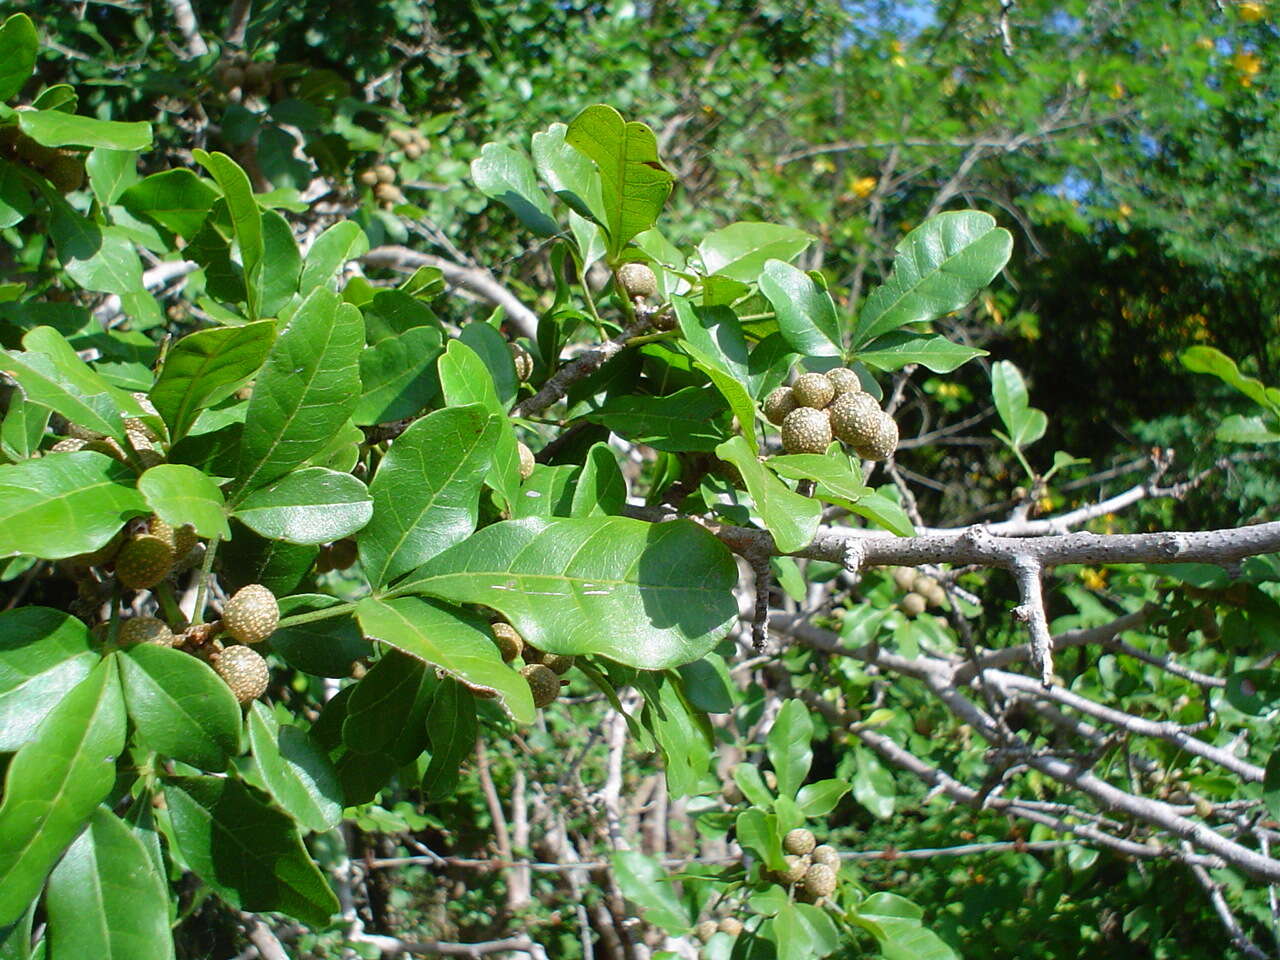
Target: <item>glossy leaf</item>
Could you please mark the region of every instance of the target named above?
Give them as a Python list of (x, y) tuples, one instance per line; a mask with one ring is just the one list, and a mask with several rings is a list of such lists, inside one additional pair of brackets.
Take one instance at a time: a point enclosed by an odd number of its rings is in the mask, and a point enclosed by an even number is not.
[(133, 484), (134, 475), (126, 466), (102, 454), (82, 451), (49, 456), (10, 465), (0, 465), (0, 557), (22, 553), (54, 560), (92, 551), (106, 544), (129, 518), (148, 513), (146, 503)]
[(756, 416), (755, 404), (748, 390), (748, 349), (736, 317), (730, 309), (724, 307), (697, 309), (684, 298), (676, 297), (673, 301), (678, 322), (684, 338), (683, 347), (695, 360), (695, 365), (706, 373), (736, 416), (744, 437), (755, 452), (759, 451), (754, 427)]
[(813, 756), (810, 744), (813, 734), (813, 725), (808, 710), (802, 701), (793, 699), (786, 702), (778, 714), (767, 736), (766, 748), (778, 782), (778, 795), (790, 799), (795, 798), (809, 770)]
[(492, 378), (485, 364), (472, 348), (457, 339), (449, 343), (447, 351), (437, 362), (442, 389), (449, 406), (479, 404), (500, 420), (497, 436), (493, 444), (492, 460), (486, 477), (489, 484), (509, 504), (514, 503), (519, 491), (520, 480), (517, 441), (507, 416), (507, 406), (501, 402)]
[[(251, 183), (245, 171), (228, 156), (220, 152), (209, 153), (198, 149), (193, 151), (193, 158), (208, 170), (222, 191), (231, 217), (234, 234), (240, 250), (240, 261), (246, 277), (254, 277), (260, 268), (264, 251), (261, 211), (253, 195)], [(248, 286), (251, 319), (259, 319), (263, 314), (259, 313), (254, 284)]]
[(778, 831), (775, 817), (757, 808), (753, 807), (739, 814), (735, 824), (738, 843), (754, 851), (771, 870), (782, 870), (785, 866), (780, 836)]
[(815, 496), (844, 505), (854, 503), (871, 494), (873, 490), (861, 483), (861, 473), (857, 463), (840, 451), (824, 454), (798, 454), (775, 456), (766, 461), (768, 468), (780, 476), (792, 479), (811, 479), (816, 481)]
[(627, 485), (612, 448), (607, 443), (595, 443), (588, 450), (574, 489), (570, 513), (577, 517), (620, 514), (627, 501)]
[[(371, 656), (373, 647), (362, 635), (351, 612), (343, 616), (279, 627), (270, 639), (271, 649), (288, 664), (302, 671), (324, 677), (350, 677), (354, 661)], [(341, 604), (337, 598), (316, 594), (294, 594), (280, 599), (281, 621), (295, 614), (305, 613)]]
[[(592, 219), (601, 224), (608, 222), (604, 206), (601, 176), (591, 160), (566, 142), (567, 125), (555, 122), (544, 132), (535, 133), (532, 138), (532, 155), (539, 175), (552, 189), (579, 217)], [(584, 252), (584, 262), (591, 262)], [(600, 235), (597, 227), (594, 235)]]
[(135, 741), (144, 748), (209, 771), (224, 771), (230, 757), (238, 752), (241, 716), (239, 706), (228, 685), (203, 661), (182, 651), (151, 644), (140, 644), (122, 652), (120, 662), (124, 698), (135, 733)]
[(27, 459), (35, 454), (44, 438), (51, 412), (48, 407), (28, 401), (19, 387), (10, 394), (8, 408), (0, 422), (0, 456), (15, 462)]
[(1235, 361), (1215, 348), (1206, 346), (1194, 346), (1183, 352), (1180, 357), (1182, 364), (1190, 371), (1214, 376), (1260, 405), (1273, 416), (1280, 416), (1280, 389), (1265, 386), (1262, 382), (1241, 372)]
[(217, 484), (202, 471), (190, 466), (178, 464), (160, 464), (147, 470), (138, 480), (137, 487), (152, 512), (176, 528), (189, 523), (200, 537), (228, 539), (230, 533), (223, 507), (223, 496)]
[(883, 766), (875, 754), (864, 748), (855, 747), (856, 768), (852, 784), (854, 796), (867, 810), (879, 819), (886, 819), (892, 816), (895, 804), (896, 788), (892, 773)]
[(499, 700), (517, 722), (528, 723), (535, 717), (529, 686), (518, 673), (504, 663), (482, 620), (465, 611), (413, 597), (401, 597), (393, 600), (363, 599), (357, 606), (357, 616), (365, 634), (375, 638), (425, 663), (432, 664), (471, 686), (496, 692)]
[(688, 911), (658, 861), (637, 850), (623, 850), (614, 853), (612, 857), (614, 872), (623, 896), (640, 908), (640, 913), (644, 920), (664, 929), (673, 936), (686, 935), (693, 924)]
[(0, 102), (7, 101), (18, 93), (30, 77), (35, 67), (39, 43), (33, 23), (27, 15), (19, 13), (8, 17), (0, 27)]
[(1013, 447), (1020, 448), (1037, 441), (1044, 433), (1047, 426), (1047, 417), (1043, 412), (1029, 405), (1026, 385), (1016, 366), (1008, 361), (999, 361), (992, 365), (992, 394), (997, 411), (1008, 431), (1009, 438)]
[(150, 219), (187, 240), (193, 239), (205, 222), (218, 195), (216, 189), (189, 169), (179, 168), (153, 174), (127, 188), (119, 198), (119, 202), (133, 215)]
[(646, 698), (643, 712), (644, 726), (652, 732), (662, 751), (668, 788), (672, 797), (683, 797), (696, 792), (699, 780), (707, 773), (712, 752), (709, 731), (704, 720), (691, 709), (680, 694), (676, 684), (665, 678), (655, 690), (645, 687)]
[(807, 960), (814, 955), (812, 941), (807, 924), (802, 921), (796, 909), (796, 905), (790, 901), (786, 901), (773, 919), (773, 931), (779, 960)]
[(798, 792), (796, 801), (803, 815), (807, 818), (825, 817), (834, 809), (839, 800), (851, 790), (851, 784), (841, 779), (827, 779), (804, 785)]
[(312, 861), (299, 838), (294, 821), (268, 804), (264, 795), (233, 778), (176, 777), (165, 784), (165, 793), (176, 844), (190, 868), (225, 900), (237, 908), (252, 911), (278, 911), (315, 926), (325, 926), (340, 907), (324, 877)]
[(870, 294), (862, 307), (854, 337), (854, 346), (860, 346), (880, 335), (909, 323), (931, 320), (965, 305), (998, 274), (1008, 260), (1012, 247), (1012, 237), (1007, 230), (996, 226), (994, 218), (983, 212), (967, 210), (939, 214), (908, 233), (896, 247), (893, 271), (885, 283)]
[(807, 356), (837, 356), (841, 353), (839, 325), (834, 304), (829, 293), (818, 285), (808, 274), (780, 260), (766, 261), (759, 279), (760, 290), (773, 306), (781, 334), (794, 350)]
[(23, 110), (18, 113), (19, 127), (25, 134), (46, 147), (65, 147), (69, 146), (98, 147), (126, 151), (140, 151), (150, 149), (152, 142), (151, 124), (144, 122), (129, 122), (109, 121), (67, 113), (59, 110)]
[(497, 143), (487, 143), (482, 147), (479, 155), (471, 162), (471, 174), (476, 185), (482, 193), (500, 202), (513, 212), (525, 227), (541, 237), (553, 236), (560, 232), (560, 226), (554, 217), (546, 197), (538, 186), (533, 166), (527, 157), (519, 151)]
[(317, 288), (303, 302), (275, 342), (254, 387), (243, 432), (233, 503), (249, 492), (273, 482), (323, 448), (350, 415), (359, 394), (358, 356), (364, 344), (361, 312), (330, 291)]
[(117, 226), (102, 226), (80, 215), (64, 201), (56, 200), (51, 203), (52, 213), (49, 223), (49, 232), (54, 242), (59, 261), (69, 277), (85, 289), (105, 293), (114, 293), (124, 297), (135, 296), (142, 288), (142, 267), (130, 233)]
[(363, 570), (373, 586), (382, 586), (471, 535), (476, 526), (483, 482), (501, 429), (501, 421), (481, 404), (472, 404), (441, 409), (415, 422), (393, 442), (369, 487), (373, 500), (373, 520), (357, 537)]
[(871, 493), (860, 496), (856, 502), (841, 503), (855, 513), (871, 520), (883, 528), (901, 536), (913, 536), (915, 532), (912, 522), (899, 504), (881, 493)]
[(808, 545), (817, 533), (821, 514), (821, 504), (813, 498), (801, 496), (789, 488), (762, 464), (757, 459), (744, 438), (735, 437), (716, 448), (716, 456), (737, 467), (751, 497), (758, 515), (773, 537), (778, 549), (784, 552), (797, 551)]
[(350, 474), (319, 467), (306, 467), (290, 473), (268, 486), (257, 489), (240, 502), (235, 511), (235, 517), (265, 538), (300, 544), (318, 544), (331, 542), (354, 534), (367, 524), (373, 512), (373, 502), (364, 483)]
[(335, 828), (342, 820), (341, 787), (327, 754), (301, 728), (287, 724), (279, 724), (265, 703), (255, 702), (249, 710), (247, 721), (250, 748), (263, 783), (278, 805), (308, 830), (320, 832)]
[(921, 336), (894, 332), (875, 339), (868, 349), (858, 351), (854, 359), (871, 367), (885, 371), (897, 370), (909, 364), (919, 364), (934, 372), (947, 374), (975, 357), (987, 355), (987, 351), (954, 343), (941, 336)]
[(100, 147), (91, 151), (85, 161), (85, 165), (93, 191), (100, 205), (107, 207), (116, 203), (123, 191), (138, 180), (137, 165), (138, 159), (134, 151), (116, 150)]
[(565, 142), (592, 160), (600, 172), (603, 210), (612, 252), (616, 254), (637, 234), (652, 226), (660, 213), (671, 190), (673, 177), (662, 165), (658, 156), (656, 139), (651, 129), (639, 122), (626, 122), (613, 107), (597, 104), (582, 111), (569, 125), (565, 135)]
[(599, 654), (640, 669), (663, 669), (700, 658), (723, 637), (738, 614), (733, 592), (738, 570), (726, 546), (702, 528), (688, 521), (653, 524), (622, 517), (551, 519), (530, 518), (493, 524), (427, 562), (395, 589), (397, 593), (419, 593), (455, 602), (484, 604), (502, 612), (528, 642), (545, 651), (566, 654)]
[(98, 807), (91, 820), (50, 875), (46, 899), (49, 922), (49, 955), (52, 960), (170, 960), (175, 954), (169, 923), (167, 883), (136, 834), (105, 807)]
[(366, 234), (355, 221), (343, 220), (329, 227), (318, 236), (308, 251), (298, 284), (298, 289), (304, 296), (319, 286), (331, 284), (347, 262), (363, 256), (369, 250), (369, 242)]
[(410, 328), (397, 336), (385, 337), (362, 351), (359, 358), (359, 364), (362, 393), (352, 412), (352, 419), (358, 425), (370, 425), (388, 422), (416, 415), (440, 394), (440, 384), (436, 369), (438, 359), (443, 351), (443, 336), (438, 328), (429, 325)]
[(126, 727), (125, 710), (114, 660), (107, 657), (43, 719), (33, 738), (16, 753), (8, 768), (0, 814), (0, 928), (17, 919), (40, 890), (47, 875), (115, 784), (115, 762), (124, 747)]
[(713, 450), (730, 432), (724, 401), (717, 391), (704, 387), (688, 387), (669, 395), (660, 397), (622, 394), (608, 400), (596, 410), (584, 415), (581, 419), (601, 424), (626, 439), (669, 452)]
[(34, 736), (40, 723), (92, 669), (100, 657), (91, 649), (88, 629), (81, 620), (63, 612), (39, 606), (22, 606), (0, 613), (0, 752), (15, 751)]
[(270, 320), (233, 327), (224, 327), (198, 331), (180, 339), (167, 351), (157, 382), (148, 395), (168, 426), (174, 444), (189, 432), (202, 411), (228, 397), (255, 374), (266, 358), (275, 339), (276, 325)]
[(291, 227), (281, 214), (273, 210), (263, 210), (261, 214), (263, 254), (255, 270), (246, 271), (246, 279), (253, 295), (250, 299), (257, 304), (258, 317), (275, 317), (296, 293), (302, 268), (302, 261)]
[(793, 227), (761, 222), (738, 222), (711, 232), (699, 243), (698, 250), (707, 274), (716, 274), (746, 283), (755, 283), (767, 260), (774, 259), (789, 262), (809, 246), (813, 239), (811, 235)]
[(573, 464), (562, 464), (554, 466), (536, 465), (532, 475), (521, 485), (519, 498), (513, 506), (511, 519), (519, 519), (527, 517), (565, 517), (573, 515), (574, 477), (579, 471)]
[(500, 403), (505, 410), (514, 403), (519, 386), (509, 342), (491, 323), (477, 321), (465, 325), (460, 331), (459, 340), (471, 348), (484, 364), (490, 375)]
[(427, 728), (432, 758), (422, 781), (429, 801), (437, 801), (451, 796), (459, 783), (462, 765), (475, 749), (477, 730), (475, 696), (461, 684), (449, 677), (436, 686), (427, 721)]

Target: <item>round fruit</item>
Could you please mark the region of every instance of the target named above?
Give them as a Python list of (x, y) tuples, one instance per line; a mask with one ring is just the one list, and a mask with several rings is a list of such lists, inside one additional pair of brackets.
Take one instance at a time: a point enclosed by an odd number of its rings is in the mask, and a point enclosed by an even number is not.
[(374, 189), (375, 197), (379, 200), (388, 203), (398, 203), (403, 202), (404, 198), (403, 194), (399, 188), (393, 183), (379, 182)]
[(834, 368), (825, 374), (834, 389), (834, 395), (838, 397), (844, 394), (861, 392), (862, 388), (860, 379), (855, 372), (847, 368)]
[(824, 453), (832, 438), (831, 425), (826, 412), (802, 406), (787, 414), (781, 426), (781, 437), (785, 452), (789, 454), (812, 453)]
[(838, 850), (832, 846), (825, 843), (814, 848), (810, 855), (811, 862), (815, 864), (819, 864), (830, 867), (834, 870), (838, 870), (840, 865), (840, 856)]
[(727, 917), (720, 920), (718, 926), (719, 931), (727, 934), (732, 937), (738, 936), (741, 932), (743, 928), (742, 922), (734, 917)]
[(829, 895), (835, 890), (837, 883), (837, 874), (831, 867), (821, 864), (812, 864), (804, 876), (802, 882), (805, 892), (815, 898)]
[(511, 624), (503, 622), (495, 622), (490, 626), (504, 662), (510, 662), (520, 656), (524, 648), (522, 637)]
[(899, 606), (901, 610), (909, 616), (914, 617), (918, 616), (924, 612), (927, 606), (927, 603), (924, 597), (917, 593), (912, 592), (905, 595), (900, 602)]
[(925, 599), (930, 606), (937, 607), (944, 607), (946, 600), (946, 592), (942, 586), (935, 581), (931, 584), (927, 584), (922, 589), (917, 583), (917, 590)]
[(875, 419), (871, 434), (864, 443), (855, 444), (855, 453), (864, 459), (881, 461), (890, 458), (897, 448), (899, 437), (898, 429), (894, 420), (887, 414), (880, 412)]
[(46, 172), (49, 180), (59, 192), (66, 193), (77, 190), (83, 185), (85, 177), (85, 167), (83, 159), (76, 153), (72, 151), (59, 151)]
[(835, 395), (835, 389), (832, 383), (825, 375), (818, 373), (807, 373), (798, 377), (791, 387), (793, 397), (797, 405), (817, 409), (823, 409), (831, 402)]
[(539, 709), (545, 708), (555, 701), (559, 695), (560, 683), (559, 676), (543, 664), (531, 664), (522, 668), (520, 672), (529, 685), (535, 707)]
[(81, 450), (89, 441), (80, 438), (68, 437), (58, 441), (50, 447), (50, 452), (75, 452)]
[(169, 574), (175, 558), (173, 548), (163, 539), (150, 535), (143, 535), (135, 538), (125, 545), (116, 557), (115, 568), (117, 578), (124, 587), (131, 589), (145, 589), (156, 585)]
[(396, 178), (396, 173), (393, 167), (388, 164), (379, 164), (372, 168), (378, 182), (389, 184), (395, 183)]
[(364, 169), (357, 176), (357, 180), (362, 184), (369, 186), (374, 186), (380, 182), (376, 171), (372, 169)]
[(349, 569), (355, 562), (358, 556), (358, 549), (355, 539), (345, 538), (335, 542), (330, 546), (329, 555), (329, 561), (334, 569), (341, 570)]
[(403, 129), (398, 129), (390, 131), (389, 136), (392, 141), (398, 145), (403, 147), (413, 142), (414, 138), (411, 131)]
[(215, 670), (229, 686), (239, 703), (244, 704), (256, 699), (266, 691), (269, 681), (269, 669), (264, 658), (250, 647), (236, 645), (225, 648), (213, 660), (213, 666)]
[(702, 943), (707, 943), (718, 930), (718, 923), (714, 920), (705, 920), (698, 923), (694, 930), (695, 935)]
[(509, 346), (518, 380), (524, 382), (528, 380), (532, 374), (534, 365), (532, 355), (521, 344), (510, 341)]
[(776, 875), (781, 883), (788, 884), (800, 882), (805, 876), (811, 864), (808, 857), (790, 854), (785, 857), (786, 869), (777, 872)]
[(567, 655), (543, 653), (541, 663), (549, 668), (558, 676), (566, 673), (574, 666), (576, 658), (572, 655)]
[(836, 398), (829, 408), (832, 433), (841, 441), (855, 447), (871, 438), (876, 428), (877, 419), (881, 413), (879, 406), (869, 394), (860, 392), (843, 394)]
[(522, 481), (527, 480), (531, 475), (536, 464), (534, 455), (528, 446), (522, 442), (518, 442), (517, 446), (519, 458), (519, 472)]
[(405, 156), (410, 160), (415, 160), (422, 156), (422, 148), (415, 143), (412, 142), (403, 147)]
[(906, 567), (898, 567), (894, 569), (892, 576), (895, 584), (901, 591), (910, 591), (914, 587), (917, 577), (917, 573), (914, 568)]
[(618, 270), (617, 279), (629, 299), (649, 299), (657, 294), (657, 281), (654, 272), (648, 265), (634, 261), (623, 264)]
[(797, 405), (790, 387), (783, 386), (775, 389), (766, 397), (763, 403), (763, 411), (767, 419), (775, 425), (780, 425), (789, 413), (796, 409)]
[(158, 517), (154, 517), (149, 524), (149, 532), (170, 544), (173, 549), (175, 558), (184, 558), (198, 542), (198, 538), (191, 524), (185, 524), (178, 528), (174, 528), (171, 524)]
[(245, 79), (244, 71), (239, 67), (232, 64), (223, 64), (219, 69), (217, 74), (219, 82), (223, 89), (227, 90), (231, 90), (242, 86)]
[(223, 610), (222, 623), (224, 630), (241, 643), (251, 644), (263, 641), (275, 631), (279, 621), (279, 606), (273, 593), (262, 584), (249, 584), (238, 591), (227, 603)]
[(167, 624), (154, 617), (143, 616), (130, 618), (121, 624), (118, 634), (118, 641), (121, 646), (130, 646), (142, 643), (147, 643), (173, 647), (176, 639)]
[(816, 839), (812, 832), (804, 828), (797, 828), (788, 832), (783, 839), (783, 850), (790, 854), (805, 855), (815, 849)]

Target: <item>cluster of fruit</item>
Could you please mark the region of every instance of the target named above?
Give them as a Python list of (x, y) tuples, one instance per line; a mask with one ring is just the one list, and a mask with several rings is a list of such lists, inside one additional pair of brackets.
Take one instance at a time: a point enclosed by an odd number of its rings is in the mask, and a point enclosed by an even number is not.
[(237, 55), (229, 59), (221, 61), (215, 69), (214, 75), (218, 87), (223, 91), (229, 93), (239, 92), (243, 96), (259, 95), (264, 96), (269, 93), (276, 73), (276, 64), (268, 61), (251, 61), (242, 55)]
[(818, 845), (813, 832), (804, 828), (797, 828), (788, 832), (783, 839), (786, 868), (781, 871), (765, 871), (765, 878), (793, 889), (798, 899), (806, 902), (815, 903), (835, 891), (840, 865), (840, 854), (834, 847), (826, 844)]
[(393, 143), (401, 149), (408, 160), (415, 160), (421, 157), (429, 147), (429, 141), (419, 131), (408, 129), (396, 129), (389, 132), (389, 136)]
[[(127, 450), (115, 439), (69, 422), (63, 431), (64, 436), (50, 447), (50, 452), (73, 452), (83, 450), (101, 453), (125, 463), (145, 470), (164, 461), (164, 455), (156, 445), (160, 438), (158, 433), (141, 418), (123, 418), (128, 446)], [(145, 413), (158, 420), (158, 414), (145, 393), (133, 393), (134, 397), (142, 407)]]
[(497, 620), (491, 624), (492, 635), (504, 661), (510, 663), (520, 658), (524, 664), (519, 671), (529, 685), (535, 707), (539, 709), (547, 707), (558, 698), (563, 675), (575, 665), (575, 656), (547, 653), (527, 644), (517, 630), (508, 622)]
[(64, 194), (78, 189), (85, 183), (85, 168), (83, 156), (79, 152), (68, 149), (56, 149), (44, 146), (20, 131), (16, 125), (0, 126), (0, 157), (17, 164), (24, 165), (45, 176), (54, 187)]
[(389, 208), (405, 201), (405, 197), (396, 183), (397, 175), (395, 168), (388, 163), (382, 162), (363, 170), (357, 175), (357, 179), (361, 184), (372, 187), (375, 197), (381, 202), (383, 206)]
[(743, 929), (743, 923), (735, 917), (725, 917), (718, 920), (714, 919), (707, 919), (699, 922), (694, 929), (695, 936), (704, 944), (708, 943), (717, 932), (724, 933), (733, 938), (737, 937)]
[(894, 567), (891, 572), (892, 578), (897, 587), (906, 593), (899, 603), (899, 608), (910, 617), (921, 615), (928, 607), (943, 608), (946, 604), (946, 592), (936, 579), (914, 568), (908, 567)]
[(769, 421), (780, 428), (784, 451), (789, 454), (825, 452), (833, 437), (850, 446), (861, 459), (884, 460), (892, 456), (897, 447), (899, 435), (896, 423), (863, 388), (857, 374), (848, 368), (837, 368), (824, 373), (801, 373), (789, 387), (778, 387), (764, 399), (763, 412)]

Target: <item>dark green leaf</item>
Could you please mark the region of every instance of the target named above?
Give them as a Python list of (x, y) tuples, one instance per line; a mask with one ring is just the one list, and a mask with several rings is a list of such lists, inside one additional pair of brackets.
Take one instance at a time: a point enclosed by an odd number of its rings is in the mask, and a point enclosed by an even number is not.
[(327, 756), (304, 731), (295, 726), (278, 724), (268, 707), (256, 701), (250, 709), (248, 719), (249, 742), (256, 766), (264, 784), (278, 805), (308, 830), (322, 832), (334, 828), (342, 819), (341, 788), (336, 774)]
[[(292, 626), (281, 626), (270, 638), (271, 649), (290, 665), (305, 672), (324, 677), (346, 677), (351, 675), (353, 663), (372, 654), (372, 647), (357, 627), (353, 614), (349, 614)], [(316, 594), (295, 594), (280, 599), (281, 618), (342, 604), (337, 598)]]
[(606, 443), (595, 443), (589, 448), (574, 490), (570, 514), (574, 516), (616, 515), (622, 512), (627, 500), (627, 485), (612, 448)]
[(437, 327), (418, 325), (398, 335), (383, 338), (361, 352), (359, 360), (362, 393), (352, 413), (352, 419), (358, 425), (371, 425), (413, 416), (421, 411), (439, 395), (440, 387), (436, 366), (443, 349), (443, 336)]
[(318, 544), (331, 542), (354, 534), (367, 524), (373, 512), (373, 502), (365, 485), (353, 475), (318, 467), (306, 467), (290, 473), (268, 486), (257, 489), (241, 501), (234, 513), (238, 519), (263, 537), (299, 544)]
[(245, 271), (252, 294), (251, 301), (257, 304), (258, 315), (262, 317), (276, 316), (295, 294), (302, 269), (302, 260), (289, 223), (276, 211), (266, 210), (261, 213), (262, 226), (263, 254), (255, 269)]
[(759, 279), (760, 290), (774, 307), (780, 332), (790, 346), (799, 353), (809, 356), (838, 356), (841, 352), (839, 326), (835, 307), (829, 293), (818, 285), (808, 274), (780, 260), (769, 260), (765, 265)]
[(560, 226), (553, 216), (549, 203), (537, 183), (532, 164), (525, 155), (509, 147), (494, 143), (486, 143), (471, 164), (472, 177), (481, 192), (505, 205), (516, 215), (524, 226), (539, 236), (550, 237), (560, 232)]
[(754, 807), (739, 814), (735, 823), (737, 840), (742, 846), (753, 850), (771, 870), (782, 870), (785, 866), (782, 848), (775, 817)]
[(626, 439), (667, 451), (710, 451), (723, 441), (730, 432), (724, 401), (718, 392), (708, 387), (688, 387), (667, 396), (657, 397), (634, 395), (622, 395), (609, 399), (596, 410), (584, 415), (581, 419), (601, 424)]
[(136, 295), (142, 288), (142, 268), (130, 233), (117, 226), (102, 227), (82, 216), (61, 199), (51, 201), (52, 213), (49, 228), (61, 264), (69, 277), (88, 290), (117, 294), (123, 297)]
[(44, 438), (51, 412), (48, 407), (27, 400), (20, 388), (11, 393), (7, 410), (0, 424), (0, 456), (15, 462), (28, 459), (35, 454)]
[(527, 517), (567, 517), (573, 515), (574, 476), (579, 471), (571, 464), (562, 464), (554, 466), (536, 465), (532, 474), (521, 486), (519, 498), (513, 507), (511, 520)]
[(791, 699), (779, 711), (766, 739), (766, 748), (778, 782), (778, 795), (790, 799), (795, 798), (809, 771), (813, 756), (810, 744), (813, 734), (813, 725), (807, 709), (801, 700)]
[(93, 668), (100, 658), (91, 650), (88, 629), (81, 620), (63, 612), (39, 606), (22, 606), (12, 610), (0, 612), (0, 752), (14, 751), (34, 736), (39, 724)]
[(8, 101), (20, 91), (34, 70), (39, 44), (38, 38), (32, 21), (26, 14), (19, 13), (9, 16), (0, 27), (0, 102)]
[(726, 713), (732, 710), (734, 705), (733, 688), (722, 658), (714, 654), (681, 666), (679, 671), (686, 696), (693, 707), (708, 713)]
[[(227, 155), (215, 152), (211, 154), (199, 149), (193, 151), (194, 159), (208, 170), (220, 187), (230, 213), (235, 237), (240, 249), (241, 264), (246, 277), (255, 277), (264, 254), (261, 213), (253, 194), (251, 183), (246, 173)], [(250, 283), (248, 291), (251, 319), (258, 319), (264, 315), (260, 311), (254, 285)]]
[(483, 362), (491, 377), (500, 403), (504, 409), (509, 408), (516, 398), (519, 384), (509, 343), (495, 327), (485, 322), (471, 322), (461, 329), (459, 339), (470, 347)]
[(116, 203), (123, 191), (137, 181), (137, 154), (131, 151), (115, 150), (100, 147), (91, 151), (85, 162), (91, 185), (100, 205), (108, 207)]
[(432, 758), (422, 781), (429, 801), (438, 801), (449, 797), (454, 793), (460, 779), (460, 768), (476, 747), (477, 726), (474, 695), (461, 684), (448, 677), (437, 685), (428, 716), (427, 727)]
[(748, 354), (745, 340), (735, 314), (726, 307), (696, 309), (685, 298), (675, 297), (673, 302), (684, 339), (683, 348), (694, 358), (696, 366), (708, 375), (735, 415), (745, 438), (754, 452), (759, 452), (754, 427), (756, 416), (755, 404), (748, 391)]
[(1280, 817), (1280, 750), (1274, 750), (1268, 760), (1265, 770), (1262, 797), (1267, 810), (1273, 818)]
[(352, 689), (341, 725), (341, 741), (348, 749), (363, 754), (388, 754), (394, 765), (411, 762), (428, 744), (426, 720), (438, 681), (435, 671), (422, 660), (392, 647), (368, 671)]

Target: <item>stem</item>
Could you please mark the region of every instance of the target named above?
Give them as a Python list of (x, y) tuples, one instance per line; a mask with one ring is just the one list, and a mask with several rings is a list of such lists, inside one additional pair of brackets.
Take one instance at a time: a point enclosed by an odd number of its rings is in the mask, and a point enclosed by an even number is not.
[(174, 596), (172, 588), (168, 582), (162, 582), (153, 588), (153, 594), (156, 598), (165, 619), (171, 627), (178, 626), (185, 628), (186, 624), (186, 619), (179, 606)]
[(192, 625), (198, 625), (203, 623), (204, 610), (207, 601), (212, 565), (221, 536), (215, 534), (208, 543), (199, 574), (197, 595), (192, 617)]
[(280, 620), (277, 629), (299, 625), (344, 615), (349, 613), (355, 609), (356, 603), (343, 603), (314, 611), (293, 615)]

